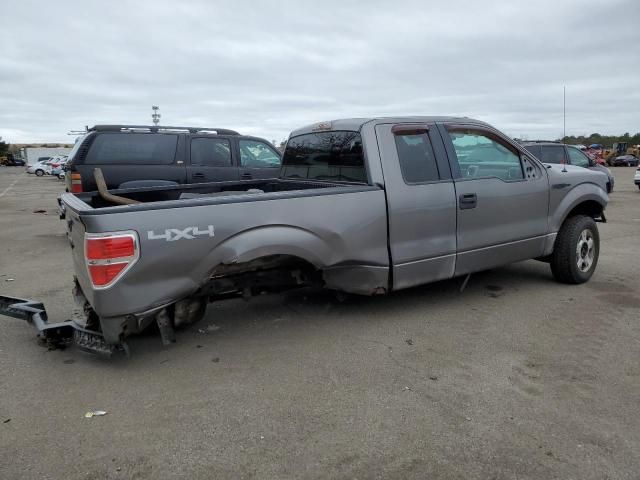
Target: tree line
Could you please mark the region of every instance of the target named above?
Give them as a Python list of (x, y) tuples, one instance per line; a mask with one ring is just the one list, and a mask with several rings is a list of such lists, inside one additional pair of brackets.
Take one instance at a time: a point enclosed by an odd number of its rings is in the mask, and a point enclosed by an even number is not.
[(587, 146), (591, 144), (601, 144), (606, 147), (610, 147), (615, 143), (627, 142), (629, 148), (634, 145), (640, 145), (640, 132), (639, 132), (631, 136), (628, 132), (617, 136), (607, 135), (602, 135), (598, 133), (593, 133), (588, 136), (566, 136), (560, 140), (563, 143), (577, 145), (581, 144)]

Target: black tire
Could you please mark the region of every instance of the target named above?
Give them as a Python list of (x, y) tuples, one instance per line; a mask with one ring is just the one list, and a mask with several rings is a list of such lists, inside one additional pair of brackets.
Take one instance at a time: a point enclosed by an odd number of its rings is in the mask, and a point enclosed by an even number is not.
[[(597, 265), (599, 254), (599, 233), (595, 221), (590, 217), (582, 215), (567, 218), (561, 228), (556, 239), (550, 265), (554, 277), (558, 282), (570, 284), (579, 284), (587, 282), (594, 272)], [(588, 243), (591, 238), (593, 249)]]
[(35, 175), (39, 177), (43, 176), (44, 175), (44, 171), (40, 169), (39, 169), (35, 171)]

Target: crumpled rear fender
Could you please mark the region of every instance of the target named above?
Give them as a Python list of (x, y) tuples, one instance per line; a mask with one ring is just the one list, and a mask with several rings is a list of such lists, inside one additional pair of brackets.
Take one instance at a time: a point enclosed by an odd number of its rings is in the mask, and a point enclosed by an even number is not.
[(332, 245), (312, 232), (298, 227), (281, 225), (271, 225), (259, 227), (241, 232), (227, 239), (215, 247), (204, 261), (209, 267), (214, 267), (220, 264), (246, 263), (258, 258), (276, 255), (286, 255), (298, 257), (308, 262), (318, 269), (331, 265), (340, 261), (337, 252), (345, 251), (341, 246), (342, 241), (336, 237), (332, 239)]

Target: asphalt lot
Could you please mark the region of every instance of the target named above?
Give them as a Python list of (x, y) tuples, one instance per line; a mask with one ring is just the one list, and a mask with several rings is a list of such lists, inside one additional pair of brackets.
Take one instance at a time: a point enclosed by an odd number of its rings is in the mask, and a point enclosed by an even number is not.
[[(106, 361), (73, 350), (49, 351), (37, 344), (34, 331), (25, 322), (0, 316), (0, 479), (50, 478), (55, 479), (271, 478), (640, 479), (640, 255), (640, 192), (633, 184), (634, 168), (616, 168), (616, 188), (607, 211), (609, 223), (600, 225), (602, 249), (597, 272), (588, 285), (568, 286), (553, 282), (548, 266), (533, 260), (473, 276), (462, 294), (457, 279), (376, 298), (352, 298), (342, 304), (326, 293), (300, 292), (213, 304), (202, 322), (178, 334), (178, 344), (165, 349), (153, 333), (130, 340), (132, 357)], [(63, 224), (56, 216), (55, 197), (64, 186), (58, 179), (29, 177), (22, 168), (0, 168), (0, 293), (43, 300), (53, 321), (65, 319), (71, 308), (72, 269)], [(87, 410), (107, 410), (104, 417), (83, 418)], [(212, 324), (220, 328), (203, 335), (197, 331)]]

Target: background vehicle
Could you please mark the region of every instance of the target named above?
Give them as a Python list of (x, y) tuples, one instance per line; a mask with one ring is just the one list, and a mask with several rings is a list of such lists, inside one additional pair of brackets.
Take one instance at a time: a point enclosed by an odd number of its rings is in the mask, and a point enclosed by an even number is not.
[(22, 147), (20, 150), (20, 156), (26, 160), (27, 165), (33, 165), (43, 158), (50, 158), (57, 155), (67, 155), (71, 151), (71, 147)]
[[(406, 117), (398, 118), (335, 120), (293, 131), (284, 150), (281, 178), (106, 191), (100, 181), (100, 191), (61, 195), (77, 281), (75, 293), (88, 317), (80, 324), (70, 321), (65, 328), (81, 328), (83, 348), (108, 349), (156, 321), (165, 343), (172, 340), (174, 327), (194, 322), (203, 316), (207, 302), (313, 285), (363, 295), (380, 294), (534, 258), (549, 262), (555, 279), (568, 283), (585, 283), (596, 270), (600, 241), (595, 221), (604, 220), (606, 175), (573, 165), (543, 165), (525, 149), (485, 123), (465, 118), (439, 117)], [(16, 299), (0, 297), (0, 312), (17, 315)], [(31, 312), (32, 321), (44, 332), (47, 328)]]
[(2, 162), (0, 162), (0, 163), (6, 166), (24, 166), (26, 162), (20, 158), (16, 156), (11, 153), (8, 153), (6, 157), (5, 156)]
[(631, 166), (638, 167), (639, 160), (636, 156), (629, 154), (625, 154), (608, 159), (608, 164), (615, 167), (620, 166)]
[(640, 188), (640, 168), (639, 166), (636, 170), (634, 177), (634, 184)]
[(56, 176), (60, 179), (65, 179), (65, 169), (68, 162), (68, 157), (64, 156), (59, 160), (51, 163), (51, 173), (49, 174)]
[(99, 125), (90, 129), (82, 139), (78, 140), (69, 156), (70, 160), (67, 166), (67, 190), (72, 192), (91, 191), (97, 190), (92, 171), (98, 167), (102, 169), (108, 188), (132, 188), (157, 185), (172, 185), (247, 179), (274, 178), (278, 176), (281, 161), (279, 152), (267, 141), (260, 138), (241, 135), (233, 130), (209, 128), (107, 125)]
[(567, 164), (574, 165), (605, 173), (608, 179), (607, 186), (607, 193), (612, 193), (615, 181), (614, 177), (609, 169), (593, 160), (580, 149), (571, 145), (566, 145), (553, 142), (522, 142), (522, 145), (541, 161), (544, 163), (555, 164)]
[(27, 173), (34, 174), (37, 176), (42, 176), (46, 174), (49, 167), (47, 162), (51, 159), (48, 157), (44, 157), (40, 159), (34, 164), (27, 167)]

